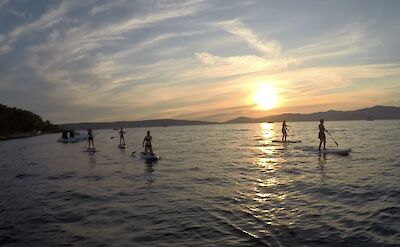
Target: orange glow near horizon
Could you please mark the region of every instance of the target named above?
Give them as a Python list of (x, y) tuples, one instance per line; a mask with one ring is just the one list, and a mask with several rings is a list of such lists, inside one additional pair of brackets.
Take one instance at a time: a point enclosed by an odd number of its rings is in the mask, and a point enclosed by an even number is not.
[(278, 95), (275, 89), (271, 86), (267, 84), (261, 84), (258, 89), (256, 93), (253, 97), (254, 102), (256, 103), (259, 109), (263, 110), (267, 110), (275, 108), (278, 104)]

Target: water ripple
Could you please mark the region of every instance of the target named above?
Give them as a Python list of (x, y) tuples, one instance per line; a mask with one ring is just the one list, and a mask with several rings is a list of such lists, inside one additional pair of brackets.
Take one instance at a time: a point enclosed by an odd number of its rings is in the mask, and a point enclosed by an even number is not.
[[(316, 246), (400, 246), (400, 193), (399, 172), (400, 156), (398, 150), (400, 143), (398, 138), (388, 138), (387, 133), (400, 136), (399, 121), (360, 121), (355, 124), (350, 122), (337, 122), (327, 123), (342, 146), (348, 145), (355, 151), (348, 156), (322, 155), (302, 151), (305, 146), (314, 146), (318, 144), (315, 133), (315, 123), (291, 123), (292, 129), (299, 130), (290, 138), (303, 141), (295, 144), (272, 143), (272, 139), (280, 139), (280, 124), (223, 125), (152, 128), (155, 150), (163, 158), (156, 163), (146, 163), (138, 157), (129, 156), (130, 150), (121, 153), (116, 147), (113, 130), (102, 130), (96, 137), (96, 146), (101, 152), (91, 155), (83, 152), (81, 144), (59, 145), (55, 141), (59, 135), (42, 136), (25, 140), (14, 140), (0, 143), (1, 164), (0, 191), (0, 246), (7, 246)], [(146, 129), (129, 129), (128, 147), (139, 147)], [(368, 129), (368, 135), (358, 136), (364, 129)]]

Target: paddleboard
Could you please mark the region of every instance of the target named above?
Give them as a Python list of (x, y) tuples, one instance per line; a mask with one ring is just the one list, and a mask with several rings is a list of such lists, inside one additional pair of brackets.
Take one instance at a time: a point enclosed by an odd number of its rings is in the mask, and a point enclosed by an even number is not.
[(146, 160), (149, 161), (154, 161), (159, 159), (159, 156), (155, 154), (151, 155), (152, 154), (147, 154), (143, 152), (140, 152), (140, 156), (141, 158)]
[(302, 150), (305, 151), (317, 153), (330, 154), (344, 155), (349, 155), (352, 150), (348, 148), (347, 149), (345, 148), (342, 149), (338, 148), (327, 149), (323, 150), (324, 149), (318, 150), (318, 148), (307, 148)]
[(93, 153), (97, 152), (96, 148), (92, 147), (93, 148), (88, 148), (83, 152)]
[(128, 146), (125, 144), (120, 144), (119, 143), (118, 148), (123, 149), (127, 148)]
[(300, 140), (289, 140), (285, 141), (279, 140), (272, 140), (272, 142), (277, 143), (299, 143), (302, 141)]

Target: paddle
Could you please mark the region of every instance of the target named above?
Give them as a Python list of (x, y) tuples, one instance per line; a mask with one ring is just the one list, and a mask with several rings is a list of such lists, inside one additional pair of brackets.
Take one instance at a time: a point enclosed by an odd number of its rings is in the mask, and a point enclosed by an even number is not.
[(143, 146), (139, 148), (132, 152), (131, 155), (134, 156), (136, 152), (143, 148)]
[(332, 136), (328, 130), (326, 130), (326, 131), (335, 143), (338, 147), (338, 144)]
[(90, 145), (89, 141), (87, 141), (84, 149), (87, 150), (89, 147), (89, 143)]
[[(110, 139), (113, 139), (117, 137), (118, 136), (112, 136), (114, 137), (110, 137)], [(125, 134), (129, 132), (127, 131), (125, 132), (123, 133)]]

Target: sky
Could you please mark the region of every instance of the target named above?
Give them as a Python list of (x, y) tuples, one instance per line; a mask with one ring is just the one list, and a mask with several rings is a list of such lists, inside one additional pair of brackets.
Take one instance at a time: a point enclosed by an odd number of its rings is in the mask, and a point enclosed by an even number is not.
[[(223, 121), (241, 116), (260, 117), (284, 113), (307, 113), (330, 110), (350, 110), (379, 105), (400, 106), (400, 1), (394, 0), (371, 1), (297, 0), (288, 1), (250, 0), (189, 0), (185, 1), (159, 0), (115, 0), (111, 1), (79, 0), (0, 0), (0, 103), (29, 110), (54, 123), (66, 123), (170, 118), (194, 120)], [(260, 96), (278, 98), (273, 108), (263, 109), (253, 97), (265, 89), (274, 91)]]

